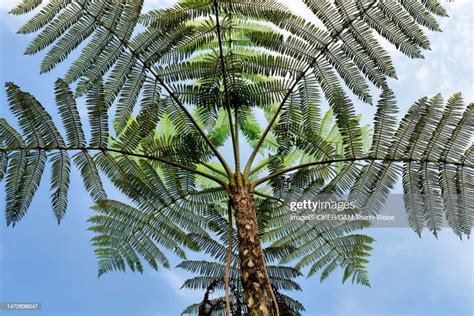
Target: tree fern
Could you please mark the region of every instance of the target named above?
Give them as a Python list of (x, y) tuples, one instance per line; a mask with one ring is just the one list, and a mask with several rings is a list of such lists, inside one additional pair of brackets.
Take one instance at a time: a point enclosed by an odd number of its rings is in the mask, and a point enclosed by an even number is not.
[[(166, 254), (173, 252), (185, 260), (180, 267), (199, 275), (185, 282), (186, 287), (205, 290), (204, 303), (189, 307), (184, 313), (197, 313), (205, 305), (214, 306), (215, 312), (297, 314), (303, 306), (280, 291), (300, 289), (293, 279), (303, 271), (309, 276), (319, 273), (322, 281), (340, 266), (344, 279), (369, 286), (366, 264), (373, 239), (357, 232), (371, 224), (362, 220), (302, 222), (289, 218), (288, 204), (305, 198), (354, 201), (357, 209), (341, 211), (338, 215), (377, 214), (401, 174), (408, 222), (419, 235), (425, 226), (436, 235), (445, 220), (458, 236), (470, 235), (473, 223), (472, 202), (472, 163), (473, 105), (465, 107), (459, 93), (450, 98), (445, 108), (441, 96), (419, 99), (398, 124), (395, 97), (388, 87), (387, 78), (396, 78), (395, 68), (380, 36), (409, 57), (418, 58), (431, 46), (422, 27), (439, 32), (436, 16), (447, 16), (438, 1), (303, 1), (314, 18), (307, 20), (291, 12), (284, 4), (273, 0), (184, 0), (169, 8), (142, 12), (142, 0), (52, 0), (42, 7), (18, 32), (37, 33), (25, 52), (30, 55), (49, 48), (41, 65), (41, 72), (49, 72), (81, 46), (79, 57), (72, 61), (63, 79), (56, 80), (55, 93), (63, 128), (57, 128), (50, 115), (34, 97), (11, 83), (6, 84), (11, 113), (17, 117), (20, 133), (2, 118), (0, 122), (0, 179), (6, 178), (6, 223), (14, 225), (24, 216), (39, 185), (47, 160), (52, 161), (52, 208), (58, 223), (66, 213), (71, 161), (79, 168), (85, 187), (94, 201), (96, 214), (90, 219), (99, 265), (99, 275), (114, 270), (143, 271), (145, 262), (155, 269), (171, 266)], [(372, 131), (362, 126), (348, 92), (371, 104), (370, 84), (382, 90), (377, 106), (371, 145), (366, 142)], [(102, 184), (103, 173), (131, 203), (109, 199)], [(91, 137), (85, 135), (75, 96), (85, 96)], [(25, 0), (11, 11), (19, 15), (35, 10), (43, 1)], [(190, 250), (205, 252), (214, 262), (186, 259)], [(242, 135), (252, 151), (245, 164), (241, 163)], [(224, 286), (225, 298), (210, 298), (209, 293)], [(324, 98), (332, 109), (322, 116), (320, 108)], [(233, 160), (228, 161), (225, 151), (231, 143)]]

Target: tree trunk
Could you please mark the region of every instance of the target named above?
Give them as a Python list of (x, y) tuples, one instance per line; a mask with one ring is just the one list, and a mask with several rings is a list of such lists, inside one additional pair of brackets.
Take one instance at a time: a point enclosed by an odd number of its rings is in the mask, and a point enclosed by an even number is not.
[(259, 239), (255, 204), (250, 186), (244, 185), (242, 186), (236, 186), (231, 188), (231, 197), (236, 213), (236, 222), (239, 245), (239, 253), (241, 268), (241, 277), (245, 298), (245, 303), (248, 309), (248, 314), (252, 316), (260, 316), (275, 315), (272, 303), (272, 295), (270, 282), (266, 270), (260, 238)]

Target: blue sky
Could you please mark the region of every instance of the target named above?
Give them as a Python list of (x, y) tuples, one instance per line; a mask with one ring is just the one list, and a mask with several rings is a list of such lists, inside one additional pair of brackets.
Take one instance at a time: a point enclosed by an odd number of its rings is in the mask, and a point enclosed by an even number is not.
[[(72, 180), (68, 213), (61, 225), (57, 225), (50, 209), (49, 174), (46, 174), (27, 216), (13, 229), (0, 224), (0, 302), (42, 302), (42, 310), (20, 314), (56, 316), (82, 315), (88, 316), (123, 315), (177, 315), (189, 304), (200, 300), (202, 294), (178, 289), (187, 276), (177, 269), (156, 271), (148, 269), (142, 275), (134, 273), (110, 273), (97, 279), (96, 259), (89, 241), (92, 235), (87, 230), (86, 220), (93, 213), (89, 209), (91, 201), (84, 191), (78, 173), (74, 171)], [(421, 240), (409, 229), (375, 228), (365, 232), (377, 239), (369, 267), (372, 288), (341, 283), (341, 273), (335, 273), (322, 285), (317, 278), (299, 279), (304, 291), (296, 296), (307, 307), (306, 315), (345, 316), (412, 316), (419, 315), (466, 316), (473, 315), (473, 241), (461, 241), (448, 230), (442, 232), (438, 240), (425, 232)], [(418, 97), (442, 92), (446, 98), (460, 90), (468, 101), (474, 101), (473, 30), (474, 4), (468, 0), (458, 0), (445, 5), (451, 17), (440, 20), (444, 33), (428, 33), (432, 44), (432, 51), (425, 52), (425, 60), (410, 60), (392, 49), (399, 80), (391, 82), (403, 113)], [(64, 64), (50, 73), (39, 76), (40, 55), (23, 57), (22, 53), (30, 38), (14, 34), (25, 18), (8, 16), (6, 12), (17, 0), (0, 0), (0, 82), (12, 81), (33, 94), (49, 109), (54, 109), (52, 88), (54, 80), (65, 72)], [(369, 123), (375, 107), (359, 104), (358, 109)], [(9, 118), (6, 108), (6, 98), (2, 88), (0, 92), (0, 116)], [(148, 1), (148, 8), (167, 1)], [(0, 210), (4, 204), (4, 194), (0, 192)], [(8, 315), (18, 312), (4, 312)]]

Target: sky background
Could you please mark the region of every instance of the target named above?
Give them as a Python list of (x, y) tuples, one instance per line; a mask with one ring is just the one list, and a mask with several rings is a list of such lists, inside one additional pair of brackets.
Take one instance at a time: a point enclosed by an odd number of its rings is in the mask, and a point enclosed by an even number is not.
[[(147, 268), (143, 274), (115, 272), (97, 279), (96, 259), (89, 241), (93, 234), (87, 231), (87, 219), (93, 214), (89, 197), (83, 189), (78, 173), (74, 169), (71, 185), (68, 213), (59, 227), (50, 208), (49, 176), (47, 172), (26, 217), (13, 229), (0, 224), (0, 302), (35, 302), (43, 304), (41, 311), (0, 311), (2, 315), (74, 316), (137, 315), (178, 315), (187, 305), (201, 300), (203, 293), (179, 290), (187, 275), (176, 269), (155, 271)], [(473, 242), (459, 239), (448, 230), (443, 231), (437, 240), (425, 231), (421, 239), (407, 228), (374, 228), (364, 231), (376, 239), (369, 267), (372, 288), (342, 283), (340, 270), (332, 275), (322, 285), (316, 277), (299, 280), (304, 292), (295, 295), (306, 307), (306, 315), (345, 316), (421, 316), (428, 315), (451, 316), (473, 316)], [(390, 83), (396, 94), (402, 114), (417, 98), (443, 93), (446, 99), (455, 92), (462, 91), (467, 101), (474, 101), (473, 31), (474, 3), (469, 0), (458, 0), (444, 4), (451, 17), (440, 20), (444, 33), (428, 33), (433, 50), (425, 52), (425, 60), (411, 60), (391, 48), (399, 79)], [(25, 18), (10, 16), (5, 13), (18, 1), (14, 0), (0, 0), (0, 82), (13, 81), (37, 97), (47, 109), (55, 110), (52, 91), (54, 81), (66, 71), (63, 63), (52, 72), (39, 76), (39, 66), (42, 54), (25, 57), (22, 53), (32, 37), (14, 34)], [(358, 103), (357, 109), (369, 123), (376, 108)], [(0, 116), (8, 118), (5, 92), (0, 88)], [(170, 3), (166, 1), (153, 0), (146, 3), (147, 8)], [(0, 210), (4, 205), (4, 194), (0, 192)], [(113, 199), (116, 193), (107, 188)], [(301, 8), (293, 4), (295, 11)]]

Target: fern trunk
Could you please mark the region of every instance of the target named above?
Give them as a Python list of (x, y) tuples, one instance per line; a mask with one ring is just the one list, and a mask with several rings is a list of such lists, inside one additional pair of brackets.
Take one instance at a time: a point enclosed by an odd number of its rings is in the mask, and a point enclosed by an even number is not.
[(249, 316), (260, 315), (264, 316), (276, 314), (272, 305), (272, 293), (270, 281), (267, 273), (261, 244), (258, 232), (258, 228), (256, 210), (252, 192), (249, 185), (243, 185), (231, 188), (232, 201), (236, 212), (236, 222), (239, 245), (239, 253), (241, 268), (241, 278), (245, 296), (245, 303), (247, 307)]

